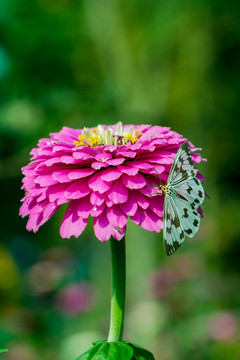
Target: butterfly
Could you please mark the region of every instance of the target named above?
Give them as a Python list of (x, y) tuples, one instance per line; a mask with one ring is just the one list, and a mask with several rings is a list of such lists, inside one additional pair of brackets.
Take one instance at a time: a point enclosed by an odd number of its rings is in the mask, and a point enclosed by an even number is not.
[[(186, 235), (191, 238), (197, 233), (200, 223), (200, 215), (197, 210), (199, 206), (203, 204), (204, 198), (204, 190), (200, 181), (196, 176), (197, 174), (195, 169), (193, 163), (189, 146), (187, 142), (184, 142), (179, 148), (171, 168), (166, 185), (158, 184), (158, 188), (165, 196), (164, 200), (163, 221), (163, 235), (165, 250), (167, 255), (170, 255), (177, 250), (184, 241)], [(161, 183), (160, 177), (158, 174), (160, 182)]]

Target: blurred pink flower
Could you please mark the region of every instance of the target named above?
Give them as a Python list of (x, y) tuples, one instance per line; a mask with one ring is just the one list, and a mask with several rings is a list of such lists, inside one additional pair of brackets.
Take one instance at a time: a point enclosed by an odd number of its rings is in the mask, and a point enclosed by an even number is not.
[(67, 286), (59, 292), (56, 298), (56, 304), (59, 310), (63, 313), (67, 315), (73, 315), (81, 313), (87, 311), (91, 307), (92, 301), (92, 293), (91, 289), (88, 285), (84, 284), (75, 284)]
[(210, 315), (208, 319), (208, 329), (210, 337), (215, 340), (222, 340), (220, 341), (227, 340), (235, 340), (237, 334), (239, 330), (237, 317), (232, 312), (228, 311), (220, 311)]
[(10, 350), (6, 353), (6, 357), (4, 357), (8, 360), (37, 360), (37, 352), (35, 348), (31, 345), (27, 343), (23, 343), (21, 344), (13, 344), (15, 345), (10, 344), (9, 349)]
[[(26, 228), (35, 232), (57, 211), (61, 204), (69, 203), (60, 228), (60, 233), (63, 238), (78, 237), (83, 231), (86, 226), (89, 215), (93, 216), (95, 236), (102, 241), (107, 241), (112, 236), (118, 240), (124, 236), (128, 217), (146, 230), (160, 232), (162, 228), (163, 197), (143, 194), (147, 185), (160, 183), (159, 182), (154, 166), (160, 175), (163, 182), (167, 180), (172, 163), (180, 145), (186, 141), (182, 136), (165, 127), (145, 125), (136, 126), (117, 124), (113, 126), (100, 126), (90, 129), (76, 130), (65, 127), (58, 133), (52, 133), (49, 138), (40, 139), (38, 146), (31, 151), (31, 163), (22, 169), (24, 175), (22, 188), (26, 191), (20, 211), (21, 217), (30, 216)], [(192, 153), (193, 162), (199, 162), (203, 160), (200, 155)], [(192, 148), (192, 151), (200, 149)]]
[(152, 289), (153, 295), (157, 298), (161, 298), (169, 295), (175, 290), (177, 285), (181, 282), (199, 278), (202, 274), (203, 270), (203, 260), (199, 254), (192, 251), (185, 254), (180, 255), (172, 259), (171, 260), (170, 266), (162, 266), (156, 269), (152, 274), (150, 278)]
[(161, 268), (156, 270), (151, 277), (151, 283), (154, 297), (159, 298), (163, 298), (161, 297), (168, 296), (174, 290), (176, 285), (180, 282), (180, 277), (178, 273), (175, 268), (169, 267), (163, 267)]

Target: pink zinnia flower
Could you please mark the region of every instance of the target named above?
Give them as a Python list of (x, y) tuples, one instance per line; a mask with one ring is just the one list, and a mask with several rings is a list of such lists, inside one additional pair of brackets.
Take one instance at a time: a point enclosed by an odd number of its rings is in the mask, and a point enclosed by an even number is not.
[[(187, 140), (182, 136), (166, 127), (143, 125), (135, 126), (118, 124), (111, 126), (99, 126), (95, 128), (77, 130), (65, 127), (58, 133), (52, 133), (49, 138), (45, 138), (40, 140), (37, 148), (33, 148), (31, 162), (22, 169), (24, 175), (22, 188), (26, 191), (20, 211), (22, 217), (29, 215), (27, 229), (36, 232), (57, 210), (62, 204), (70, 202), (61, 224), (60, 231), (61, 236), (65, 238), (72, 236), (78, 237), (86, 227), (89, 215), (93, 217), (95, 236), (102, 241), (107, 241), (112, 236), (119, 241), (125, 234), (128, 217), (146, 230), (160, 232), (163, 226), (162, 219), (164, 197), (159, 195), (154, 196), (146, 194), (146, 186), (159, 183), (156, 169), (164, 184), (167, 180), (172, 163), (180, 145)], [(199, 162), (203, 160), (199, 154), (192, 153), (193, 162)], [(192, 151), (198, 150), (189, 142)]]

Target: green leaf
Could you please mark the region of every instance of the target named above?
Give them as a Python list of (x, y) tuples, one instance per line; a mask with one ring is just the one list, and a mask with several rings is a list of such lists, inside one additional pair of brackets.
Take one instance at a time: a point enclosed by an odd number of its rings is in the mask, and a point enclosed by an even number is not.
[(97, 356), (96, 360), (106, 360), (104, 359), (113, 360), (131, 360), (133, 355), (133, 349), (129, 346), (123, 342), (107, 342), (100, 348), (98, 353), (99, 357), (99, 359)]
[(102, 340), (101, 340), (93, 342), (93, 346), (94, 345), (106, 342), (108, 340), (106, 339)]
[(102, 345), (102, 342), (99, 342), (99, 343), (92, 347), (86, 352), (78, 357), (76, 360), (88, 360), (93, 359), (93, 357), (97, 352)]
[(86, 352), (78, 357), (76, 360), (130, 360), (134, 357), (133, 356), (134, 351), (132, 347), (127, 344), (123, 342), (113, 342), (99, 341), (94, 344), (95, 345)]
[(154, 360), (154, 357), (152, 353), (140, 346), (136, 344), (128, 342), (129, 341), (124, 341), (124, 343), (125, 343), (133, 348), (134, 352), (134, 356), (133, 356), (132, 360)]

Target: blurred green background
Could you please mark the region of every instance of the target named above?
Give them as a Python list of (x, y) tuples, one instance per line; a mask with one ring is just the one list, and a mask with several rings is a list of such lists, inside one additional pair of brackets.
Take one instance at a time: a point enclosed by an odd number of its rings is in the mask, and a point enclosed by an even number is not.
[(209, 161), (198, 166), (207, 180), (204, 187), (211, 198), (204, 203), (204, 215), (200, 230), (194, 239), (189, 240), (170, 258), (165, 256), (162, 243), (162, 234), (150, 233), (129, 222), (127, 233), (127, 258), (128, 266), (125, 338), (146, 347), (154, 353), (156, 360), (240, 360), (240, 264), (239, 229), (240, 225), (239, 178), (237, 174), (239, 166), (240, 30), (239, 20), (240, 6), (239, 1), (128, 0), (0, 0), (0, 114), (1, 232), (0, 257), (0, 347), (7, 347), (11, 350), (0, 357), (5, 360), (72, 360), (90, 346), (91, 340), (107, 338), (110, 301), (110, 249), (108, 243), (100, 243), (94, 236), (90, 222), (80, 239), (60, 239), (59, 227), (64, 211), (50, 220), (35, 234), (26, 232), (26, 221), (17, 216), (22, 196), (20, 168), (29, 162), (29, 153), (39, 139), (66, 126), (78, 128), (100, 124), (131, 123), (169, 126), (203, 149), (202, 154)]

